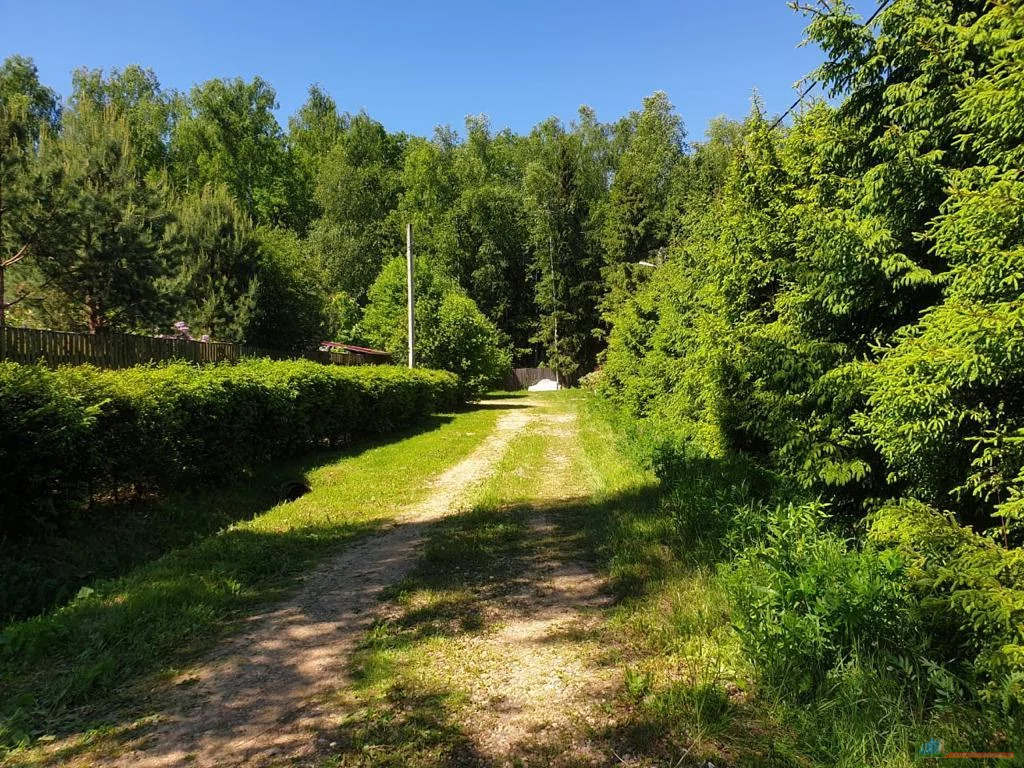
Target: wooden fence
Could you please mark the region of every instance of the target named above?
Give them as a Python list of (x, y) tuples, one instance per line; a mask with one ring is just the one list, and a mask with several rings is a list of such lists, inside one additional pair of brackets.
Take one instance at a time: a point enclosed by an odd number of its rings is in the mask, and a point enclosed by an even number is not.
[(90, 364), (105, 368), (124, 368), (148, 363), (172, 360), (182, 360), (196, 363), (237, 362), (240, 358), (261, 357), (283, 360), (306, 358), (323, 364), (344, 365), (379, 364), (390, 360), (381, 356), (324, 352), (314, 349), (304, 353), (267, 349), (224, 342), (209, 342), (158, 338), (111, 332), (94, 334), (51, 331), (8, 326), (3, 329), (4, 339), (0, 359), (28, 364), (41, 362), (52, 367), (67, 364)]
[(315, 349), (303, 352), (290, 352), (246, 345), (239, 347), (239, 356), (246, 358), (269, 358), (278, 360), (297, 359), (307, 359), (324, 364), (335, 365), (375, 365), (392, 363), (391, 358), (380, 355), (367, 355), (356, 353), (342, 353)]
[(506, 378), (504, 385), (505, 391), (511, 391), (527, 389), (534, 384), (543, 379), (547, 379), (556, 380), (556, 375), (553, 369), (547, 368), (517, 368), (512, 370)]
[(110, 332), (94, 334), (31, 329), (7, 326), (5, 330), (5, 360), (23, 363), (43, 362), (54, 367), (64, 364), (91, 364), (106, 368), (124, 368), (146, 363), (176, 359), (198, 363), (237, 362), (239, 355), (238, 345), (230, 343), (193, 341), (178, 339), (165, 339)]

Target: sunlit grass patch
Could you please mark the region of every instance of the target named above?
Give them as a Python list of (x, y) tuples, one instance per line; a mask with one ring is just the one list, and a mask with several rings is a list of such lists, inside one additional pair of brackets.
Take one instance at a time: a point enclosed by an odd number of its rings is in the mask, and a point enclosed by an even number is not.
[[(469, 453), (491, 431), (499, 412), (483, 409), (459, 414), (430, 430), (407, 436), (404, 440), (367, 446), (340, 456), (311, 463), (305, 474), (312, 491), (294, 502), (278, 504), (200, 541), (173, 551), (119, 579), (93, 582), (89, 591), (62, 608), (29, 621), (12, 624), (0, 636), (2, 736), (8, 744), (26, 743), (42, 734), (67, 733), (116, 720), (116, 708), (131, 701), (137, 684), (153, 675), (171, 676), (199, 650), (210, 646), (231, 624), (259, 606), (282, 596), (303, 572), (353, 538), (372, 532), (404, 506), (414, 503), (430, 492), (428, 480)], [(222, 499), (230, 505), (233, 491), (227, 490)], [(188, 496), (167, 503), (188, 504)]]

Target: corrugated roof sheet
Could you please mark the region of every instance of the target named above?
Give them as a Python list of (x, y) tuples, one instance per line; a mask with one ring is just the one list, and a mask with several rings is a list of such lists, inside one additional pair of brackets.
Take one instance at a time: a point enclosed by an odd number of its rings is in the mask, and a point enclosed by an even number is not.
[(334, 350), (342, 350), (346, 352), (357, 354), (372, 355), (389, 356), (390, 352), (347, 344), (337, 342), (323, 341), (318, 345), (322, 348), (326, 348)]

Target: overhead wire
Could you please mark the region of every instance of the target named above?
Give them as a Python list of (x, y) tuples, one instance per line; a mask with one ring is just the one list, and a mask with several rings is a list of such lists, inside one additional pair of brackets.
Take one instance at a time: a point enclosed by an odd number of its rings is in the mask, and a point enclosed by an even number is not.
[[(806, 96), (816, 87), (821, 83), (817, 80), (812, 80), (799, 94), (796, 100), (784, 113), (775, 120), (771, 126), (770, 130), (777, 128), (783, 121), (788, 116), (801, 104)], [(872, 14), (860, 27), (866, 28), (871, 26), (882, 12), (892, 5), (895, 0), (883, 0)]]

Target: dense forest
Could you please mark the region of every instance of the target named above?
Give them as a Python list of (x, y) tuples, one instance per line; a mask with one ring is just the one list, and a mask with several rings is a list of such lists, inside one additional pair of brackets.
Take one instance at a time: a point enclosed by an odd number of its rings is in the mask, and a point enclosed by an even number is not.
[[(676, 519), (717, 544), (743, 645), (769, 679), (790, 697), (841, 710), (857, 700), (872, 702), (871, 729), (896, 733), (891, 708), (916, 712), (917, 722), (960, 722), (963, 729), (983, 734), (985, 727), (951, 714), (950, 702), (970, 701), (995, 715), (1004, 734), (1021, 734), (1024, 678), (1024, 207), (1024, 7), (1020, 2), (899, 0), (885, 5), (876, 26), (866, 27), (840, 2), (808, 7), (808, 36), (828, 57), (815, 75), (832, 101), (806, 105), (785, 129), (756, 107), (742, 127), (722, 126), (683, 160), (688, 182), (670, 215), (670, 246), (610, 312), (611, 332), (596, 386), (631, 416), (636, 440), (661, 475), (679, 481), (690, 496), (674, 503)], [(710, 499), (694, 493), (701, 478), (719, 478)], [(709, 507), (693, 509), (695, 494)]]
[(642, 109), (612, 124), (601, 123), (587, 107), (570, 127), (550, 118), (525, 136), (493, 130), (484, 116), (467, 117), (464, 134), (440, 126), (431, 139), (389, 132), (369, 115), (342, 113), (332, 98), (315, 85), (284, 131), (275, 119), (276, 93), (264, 80), (210, 80), (185, 93), (163, 90), (154, 72), (135, 66), (113, 71), (78, 70), (66, 103), (40, 81), (32, 60), (14, 55), (0, 67), (3, 208), (0, 241), (7, 266), (8, 320), (11, 324), (93, 332), (109, 329), (164, 333), (176, 322), (185, 322), (194, 334), (270, 348), (297, 348), (322, 339), (371, 344), (399, 352), (407, 345), (399, 316), (404, 277), (394, 260), (404, 255), (405, 223), (414, 225), (419, 276), (422, 360), (444, 366), (435, 319), (472, 317), (480, 334), (518, 364), (549, 363), (570, 379), (593, 369), (603, 344), (605, 302), (636, 262), (656, 257), (668, 245), (687, 184), (688, 157), (680, 118), (662, 92), (645, 99)]

